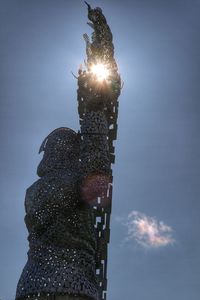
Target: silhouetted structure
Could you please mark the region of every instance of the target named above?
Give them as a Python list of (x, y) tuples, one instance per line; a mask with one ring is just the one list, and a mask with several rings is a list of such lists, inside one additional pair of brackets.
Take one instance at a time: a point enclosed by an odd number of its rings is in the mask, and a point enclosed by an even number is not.
[[(85, 33), (87, 60), (84, 70), (80, 68), (78, 78), (78, 109), (80, 120), (80, 132), (77, 133), (68, 128), (59, 128), (55, 130), (46, 137), (40, 148), (40, 152), (44, 150), (44, 156), (38, 167), (37, 172), (40, 179), (27, 189), (25, 201), (26, 214), (25, 219), (26, 225), (29, 232), (29, 242), (28, 261), (24, 268), (18, 284), (16, 298), (18, 300), (42, 300), (46, 299), (53, 300), (73, 300), (106, 299), (107, 281), (106, 275), (107, 265), (107, 248), (110, 232), (110, 219), (112, 195), (112, 176), (111, 163), (114, 163), (114, 151), (113, 142), (116, 138), (117, 128), (118, 102), (121, 86), (120, 78), (114, 58), (114, 48), (112, 42), (112, 33), (100, 8), (92, 9), (88, 3), (88, 18), (93, 23), (89, 23), (93, 29), (92, 42)], [(98, 75), (93, 70), (93, 66), (100, 65), (107, 70), (106, 76), (99, 80)]]

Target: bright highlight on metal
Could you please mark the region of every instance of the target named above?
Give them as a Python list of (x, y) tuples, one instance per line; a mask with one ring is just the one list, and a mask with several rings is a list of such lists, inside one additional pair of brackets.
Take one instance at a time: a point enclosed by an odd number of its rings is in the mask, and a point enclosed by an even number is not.
[(94, 64), (91, 68), (91, 72), (95, 75), (96, 75), (98, 81), (102, 81), (107, 79), (110, 74), (108, 69), (107, 69), (105, 65), (101, 64)]

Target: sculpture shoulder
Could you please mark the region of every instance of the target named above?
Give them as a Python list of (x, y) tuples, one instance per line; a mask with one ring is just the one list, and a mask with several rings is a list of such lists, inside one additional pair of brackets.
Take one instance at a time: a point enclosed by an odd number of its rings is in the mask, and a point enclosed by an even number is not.
[(28, 187), (26, 191), (25, 202), (25, 207), (26, 213), (34, 214), (37, 209), (50, 205), (55, 204), (63, 205), (67, 207), (73, 207), (78, 204), (78, 196), (79, 190), (78, 186), (79, 180), (79, 176), (77, 173), (71, 174), (65, 172), (62, 170), (58, 172), (53, 172), (46, 175), (41, 178), (35, 182), (29, 187)]

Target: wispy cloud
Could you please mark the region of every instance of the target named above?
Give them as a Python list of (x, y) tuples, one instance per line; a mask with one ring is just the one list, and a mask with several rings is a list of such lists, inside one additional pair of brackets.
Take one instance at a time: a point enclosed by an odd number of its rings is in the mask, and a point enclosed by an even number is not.
[(134, 240), (141, 246), (145, 248), (158, 248), (173, 244), (175, 241), (172, 235), (173, 230), (170, 226), (166, 225), (163, 221), (159, 221), (152, 217), (147, 216), (143, 213), (136, 211), (132, 211), (128, 216), (126, 220), (118, 219), (123, 225), (127, 226), (128, 232), (125, 241), (129, 241)]

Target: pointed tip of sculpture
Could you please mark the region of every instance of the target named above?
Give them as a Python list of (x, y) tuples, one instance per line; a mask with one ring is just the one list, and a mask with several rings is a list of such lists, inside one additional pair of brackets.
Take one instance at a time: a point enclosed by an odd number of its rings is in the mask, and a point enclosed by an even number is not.
[(88, 9), (91, 9), (90, 3), (89, 5), (86, 1), (83, 2), (87, 5)]

